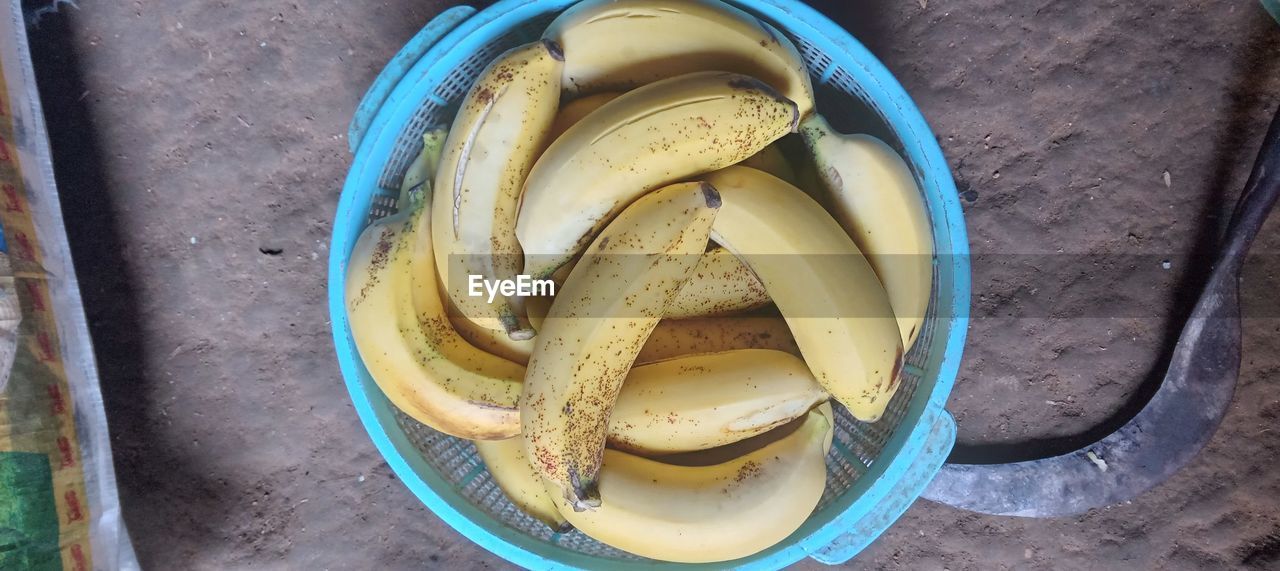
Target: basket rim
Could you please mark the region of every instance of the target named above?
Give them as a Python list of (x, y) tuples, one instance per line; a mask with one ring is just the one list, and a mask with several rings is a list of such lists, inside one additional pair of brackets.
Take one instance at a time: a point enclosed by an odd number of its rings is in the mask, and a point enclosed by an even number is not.
[(940, 258), (953, 279), (950, 289), (939, 289), (939, 314), (951, 316), (939, 321), (932, 346), (942, 349), (943, 358), (923, 376), (900, 425), (884, 445), (885, 461), (876, 461), (852, 487), (814, 515), (794, 535), (769, 549), (736, 561), (702, 565), (617, 560), (568, 550), (530, 537), (497, 521), (466, 499), (424, 460), (395, 420), (393, 410), (369, 376), (351, 340), (343, 293), (348, 259), (369, 210), (357, 196), (376, 184), (382, 165), (371, 157), (388, 157), (401, 129), (415, 109), (424, 85), (433, 85), (496, 29), (506, 30), (529, 18), (572, 5), (579, 0), (501, 0), (458, 25), (430, 48), (388, 94), (359, 144), (338, 204), (329, 258), (329, 307), (335, 348), (344, 380), (362, 424), (395, 474), (435, 514), (468, 539), (511, 562), (528, 567), (651, 569), (660, 564), (688, 568), (776, 568), (794, 563), (826, 547), (877, 508), (923, 450), (930, 423), (921, 421), (928, 415), (940, 414), (956, 377), (967, 331), (970, 284), (967, 234), (953, 178), (931, 129), (905, 91), (883, 64), (845, 30), (809, 6), (796, 0), (726, 0), (732, 5), (774, 21), (780, 27), (811, 42), (849, 72), (868, 77), (871, 83), (858, 82), (888, 111), (890, 127), (899, 134), (909, 163), (918, 168), (931, 202), (937, 200), (942, 208), (932, 209), (938, 244), (937, 250), (951, 254)]

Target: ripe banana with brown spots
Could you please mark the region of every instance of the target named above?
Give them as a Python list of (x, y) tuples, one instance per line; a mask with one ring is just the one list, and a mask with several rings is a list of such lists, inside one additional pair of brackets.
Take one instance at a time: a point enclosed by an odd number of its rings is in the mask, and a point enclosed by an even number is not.
[[(634, 368), (627, 377), (609, 421), (609, 444), (613, 448), (649, 455), (705, 450), (744, 441), (794, 420), (828, 399), (826, 392), (817, 384), (803, 362), (791, 354), (774, 351), (749, 349), (684, 357)], [(519, 437), (500, 441), (480, 441), (474, 442), (487, 468), (509, 499), (524, 511), (557, 531), (567, 527), (541, 477), (527, 457), (523, 440)]]
[(607, 103), (614, 100), (622, 94), (618, 92), (604, 92), (577, 98), (563, 105), (553, 123), (548, 140), (548, 145), (557, 139), (588, 115)]
[[(784, 351), (800, 357), (800, 351), (785, 320), (775, 316), (741, 315), (743, 316), (694, 317), (682, 319), (663, 319), (650, 335), (636, 361), (637, 365), (651, 363), (685, 355), (741, 349), (767, 349)], [(529, 304), (531, 320), (540, 325), (550, 304), (550, 299), (534, 298), (539, 302)]]
[[(700, 450), (751, 437), (787, 421), (828, 397), (802, 360), (784, 320), (773, 317), (720, 317), (661, 321), (650, 336), (625, 381), (609, 421), (608, 443), (614, 447), (650, 454)], [(512, 341), (503, 333), (480, 329), (465, 320), (454, 320), (460, 335), (478, 348), (523, 365), (528, 363), (528, 354), (523, 352), (533, 341)]]
[(734, 255), (721, 247), (716, 247), (703, 254), (693, 274), (668, 308), (665, 318), (674, 319), (728, 315), (758, 308), (768, 304), (770, 299), (763, 286), (753, 272)]
[(813, 114), (804, 121), (801, 131), (812, 153), (833, 215), (865, 255), (884, 285), (898, 321), (904, 347), (909, 350), (919, 335), (931, 296), (934, 248), (929, 215), (923, 196), (906, 162), (889, 146), (877, 138), (862, 134), (846, 135), (836, 132), (821, 115)]
[(708, 0), (587, 0), (571, 7), (550, 24), (544, 36), (560, 44), (565, 50), (564, 88), (570, 93), (594, 93), (602, 91), (624, 91), (681, 74), (703, 71), (729, 71), (760, 78), (797, 103), (802, 116), (814, 107), (813, 90), (806, 66), (795, 45), (774, 27), (747, 13), (720, 1)]
[(571, 527), (556, 507), (554, 498), (548, 492), (541, 478), (530, 461), (526, 453), (523, 439), (519, 437), (509, 439), (490, 441), (475, 441), (474, 444), (484, 464), (496, 483), (510, 501), (526, 513), (558, 532), (566, 531)]
[(785, 321), (781, 317), (767, 316), (725, 316), (661, 321), (649, 338), (637, 359), (639, 365), (697, 353), (718, 352), (736, 349), (767, 349), (784, 351), (797, 356), (801, 354)]
[(786, 352), (760, 349), (742, 349), (713, 353), (691, 355), (635, 367), (627, 377), (610, 417), (609, 445), (614, 448), (649, 455), (695, 451), (718, 447), (753, 437), (793, 420), (829, 398), (802, 360)]
[(740, 162), (791, 131), (800, 120), (795, 104), (761, 81), (734, 73), (706, 72), (680, 76), (650, 84), (619, 96), (583, 118), (552, 143), (538, 160), (525, 183), (516, 232), (525, 255), (524, 273), (544, 279), (583, 250), (595, 234), (627, 205), (652, 190)]
[(829, 406), (807, 413), (807, 417), (792, 434), (738, 458), (710, 466), (676, 466), (614, 450), (605, 450), (598, 484), (602, 503), (596, 510), (578, 511), (571, 500), (556, 498), (561, 514), (574, 526), (587, 535), (622, 550), (648, 558), (685, 563), (706, 563), (732, 560), (756, 553), (781, 541), (799, 528), (814, 510), (825, 488), (826, 474), (825, 457), (830, 448), (833, 432)]
[(450, 322), (440, 293), (432, 249), (428, 195), (401, 206), (401, 212), (374, 222), (360, 236), (350, 258), (345, 291), (347, 309), (353, 337), (363, 362), (382, 391), (396, 407), (423, 424), (450, 435), (476, 440), (509, 438), (520, 433), (518, 401), (525, 368), (471, 346), (457, 334)]
[(564, 59), (557, 46), (548, 40), (517, 47), (503, 54), (484, 70), (463, 101), (445, 146), (445, 151), (434, 185), (437, 197), (432, 206), (432, 224), (436, 263), (449, 297), (462, 316), (485, 328), (504, 331), (516, 339), (529, 339), (534, 333), (519, 316), (518, 301), (498, 295), (491, 300), (487, 297), (470, 295), (472, 275), (492, 283), (513, 279), (520, 273), (523, 257), (515, 232), (519, 198), (526, 177), (544, 146), (559, 105), (559, 79)]
[(758, 276), (788, 324), (805, 359), (818, 381), (859, 420), (872, 423), (880, 418), (899, 385), (904, 348), (888, 294), (869, 263), (845, 231), (818, 203), (794, 186), (759, 170), (737, 166), (709, 174), (703, 178), (721, 191), (723, 205), (712, 230), (713, 239), (743, 260)]
[[(769, 300), (758, 280), (751, 271), (734, 256), (722, 248), (716, 247), (706, 252), (695, 273), (668, 309), (666, 318), (677, 319), (729, 314), (757, 308), (768, 304)], [(588, 115), (622, 94), (615, 92), (603, 92), (577, 98), (565, 104), (557, 115), (548, 140), (553, 141)], [(776, 145), (770, 145), (740, 164), (753, 166), (789, 181), (794, 181), (794, 173), (785, 157)], [(529, 309), (529, 318), (535, 330), (544, 315), (535, 315), (538, 309)]]
[[(753, 310), (769, 304), (770, 300), (759, 280), (749, 268), (730, 252), (718, 245), (703, 253), (694, 273), (685, 284), (667, 309), (664, 319), (685, 319), (724, 316)], [(529, 321), (534, 328), (539, 328), (551, 303), (551, 298), (534, 297), (525, 299), (525, 307)], [(557, 276), (571, 266), (572, 262), (557, 271)]]
[[(746, 312), (769, 304), (770, 300), (759, 280), (750, 269), (731, 253), (719, 246), (713, 246), (703, 253), (694, 273), (685, 284), (667, 309), (664, 319), (675, 320), (716, 317)], [(554, 298), (537, 296), (523, 299), (528, 320), (535, 329), (540, 328)], [(558, 284), (562, 284), (576, 262), (572, 261), (560, 268), (552, 277)], [(521, 348), (528, 347), (531, 351), (532, 343), (522, 341)], [(486, 346), (494, 345), (490, 340), (484, 340)]]
[(482, 327), (467, 319), (460, 316), (460, 311), (454, 307), (450, 307), (450, 321), (460, 336), (472, 345), (486, 352), (521, 365), (527, 365), (534, 343), (534, 339), (512, 339), (509, 334), (504, 331), (494, 330)]
[[(781, 317), (771, 316), (744, 315), (740, 316), (696, 317), (681, 319), (663, 319), (653, 331), (637, 358), (636, 364), (644, 364), (697, 353), (718, 352), (736, 349), (769, 349), (783, 351), (799, 356), (801, 354), (785, 321)], [(530, 298), (526, 306), (529, 310), (529, 318), (539, 328), (551, 303), (551, 298)], [(527, 356), (522, 360), (527, 364)]]
[(623, 382), (641, 348), (673, 298), (694, 269), (704, 248), (721, 200), (713, 186), (703, 183), (681, 183), (652, 192), (635, 201), (600, 233), (566, 279), (542, 324), (528, 368), (521, 404), (521, 420), (528, 453), (556, 496), (562, 496), (578, 510), (600, 506), (596, 478), (607, 436), (609, 416)]

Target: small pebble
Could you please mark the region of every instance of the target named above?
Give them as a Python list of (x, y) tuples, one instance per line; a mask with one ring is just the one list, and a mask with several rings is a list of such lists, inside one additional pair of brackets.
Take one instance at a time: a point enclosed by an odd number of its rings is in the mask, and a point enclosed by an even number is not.
[(190, 244), (194, 245), (197, 244), (197, 238), (193, 236), (191, 236), (189, 242), (190, 240)]
[(1166, 260), (1162, 261), (1161, 266), (1164, 270), (1170, 270), (1172, 266), (1171, 262), (1169, 260)]
[(363, 483), (366, 479), (364, 475), (360, 475), (358, 478), (358, 482)]
[(1107, 472), (1108, 469), (1108, 465), (1105, 460), (1097, 455), (1094, 451), (1091, 450), (1086, 453), (1088, 459), (1102, 472)]

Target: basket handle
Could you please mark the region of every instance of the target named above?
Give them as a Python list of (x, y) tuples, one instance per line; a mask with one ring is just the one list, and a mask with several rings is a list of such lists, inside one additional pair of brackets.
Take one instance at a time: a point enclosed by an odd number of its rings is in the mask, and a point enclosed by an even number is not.
[(1261, 3), (1266, 11), (1280, 24), (1280, 1), (1276, 0), (1261, 0)]
[(851, 525), (849, 529), (826, 546), (811, 554), (812, 559), (828, 565), (838, 565), (847, 562), (868, 546), (895, 522), (920, 495), (942, 466), (954, 444), (956, 436), (956, 423), (950, 414), (939, 408), (929, 407), (921, 418), (921, 423), (931, 423), (931, 429), (925, 434), (922, 448), (900, 479), (890, 488), (887, 495), (863, 517)]
[(377, 113), (394, 88), (431, 47), (452, 30), (476, 13), (476, 9), (469, 6), (458, 6), (443, 11), (423, 27), (387, 64), (370, 86), (357, 107), (349, 127), (348, 136), (349, 149), (354, 154)]

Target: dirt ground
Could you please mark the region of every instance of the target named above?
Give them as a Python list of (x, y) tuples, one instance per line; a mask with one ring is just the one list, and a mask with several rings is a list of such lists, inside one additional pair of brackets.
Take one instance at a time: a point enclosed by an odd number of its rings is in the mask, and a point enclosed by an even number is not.
[[(325, 301), (327, 244), (336, 201), (349, 161), (345, 131), (359, 97), (389, 57), (448, 1), (86, 1), (46, 18), (31, 32), (69, 230), (101, 367), (125, 512), (140, 560), (150, 569), (297, 569), (505, 568), (509, 565), (472, 544), (428, 512), (389, 471), (355, 417), (335, 362)], [(1254, 2), (947, 0), (849, 3), (830, 0), (814, 3), (861, 38), (901, 80), (933, 125), (962, 190), (973, 249), (993, 260), (974, 267), (974, 316), (966, 358), (950, 403), (966, 446), (1052, 439), (1050, 447), (1109, 419), (1161, 366), (1256, 152), (1268, 119), (1280, 100), (1280, 30)], [(1244, 355), (1235, 404), (1208, 450), (1174, 480), (1128, 504), (1061, 521), (987, 517), (921, 501), (850, 566), (877, 569), (1035, 569), (1280, 567), (1280, 313), (1275, 312), (1280, 226), (1279, 216), (1263, 232), (1244, 278)]]

